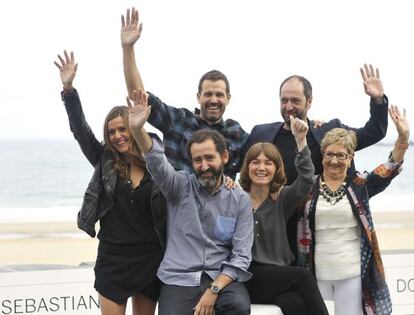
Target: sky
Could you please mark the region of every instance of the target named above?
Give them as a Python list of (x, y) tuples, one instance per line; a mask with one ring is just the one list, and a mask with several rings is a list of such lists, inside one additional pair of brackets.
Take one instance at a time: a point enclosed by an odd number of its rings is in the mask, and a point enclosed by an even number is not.
[[(224, 117), (238, 120), (248, 133), (254, 125), (282, 120), (279, 111), (278, 89), (282, 80), (292, 74), (304, 75), (313, 84), (313, 104), (307, 116), (313, 119), (329, 120), (336, 117), (349, 126), (362, 127), (369, 117), (369, 98), (364, 92), (359, 68), (365, 63), (370, 63), (379, 68), (385, 91), (391, 103), (407, 108), (410, 122), (414, 126), (413, 96), (414, 48), (412, 37), (414, 22), (409, 1), (366, 0), (331, 1), (211, 0), (143, 0), (139, 1), (79, 0), (15, 0), (0, 2), (0, 25), (2, 45), (0, 63), (0, 102), (1, 110), (0, 139), (39, 138), (72, 138), (65, 111), (60, 98), (61, 84), (58, 71), (53, 62), (64, 49), (73, 50), (79, 66), (74, 84), (80, 95), (87, 120), (98, 138), (102, 140), (102, 126), (104, 118), (111, 107), (125, 103), (126, 90), (122, 70), (122, 54), (120, 40), (121, 16), (129, 6), (138, 8), (143, 26), (143, 33), (135, 48), (138, 64), (146, 90), (153, 92), (167, 104), (192, 109), (198, 106), (196, 96), (198, 81), (202, 74), (212, 69), (221, 70), (229, 78), (232, 97)], [(394, 141), (396, 132), (391, 122), (385, 141)]]

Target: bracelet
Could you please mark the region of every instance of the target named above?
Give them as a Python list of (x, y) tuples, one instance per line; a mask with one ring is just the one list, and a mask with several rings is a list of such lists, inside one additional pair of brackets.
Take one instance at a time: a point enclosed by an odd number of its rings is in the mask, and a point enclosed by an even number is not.
[(408, 149), (409, 144), (407, 143), (403, 143), (395, 142), (395, 147), (398, 149)]

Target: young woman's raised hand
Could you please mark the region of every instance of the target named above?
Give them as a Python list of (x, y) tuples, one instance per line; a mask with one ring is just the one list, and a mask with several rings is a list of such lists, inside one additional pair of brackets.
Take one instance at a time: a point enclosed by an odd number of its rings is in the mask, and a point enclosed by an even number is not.
[(60, 62), (54, 61), (54, 63), (58, 68), (60, 72), (60, 75), (61, 79), (64, 89), (69, 90), (73, 88), (72, 84), (76, 74), (78, 64), (76, 63), (75, 62), (74, 53), (70, 51), (70, 56), (66, 50), (65, 49), (63, 56), (59, 55), (58, 54), (58, 58)]

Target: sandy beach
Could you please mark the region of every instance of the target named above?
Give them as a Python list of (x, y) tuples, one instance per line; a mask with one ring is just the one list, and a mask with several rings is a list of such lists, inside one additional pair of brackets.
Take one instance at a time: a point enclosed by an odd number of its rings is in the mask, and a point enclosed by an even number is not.
[[(47, 264), (78, 265), (83, 262), (95, 262), (98, 239), (90, 237), (85, 233), (77, 228), (75, 222), (48, 222), (46, 223), (26, 223), (0, 224), (0, 244), (1, 252), (0, 265)], [(414, 211), (410, 212), (377, 212), (373, 214), (380, 245), (382, 251), (399, 250), (410, 250), (414, 251)]]
[(0, 224), (0, 246), (2, 253), (0, 260), (0, 265), (43, 264), (78, 265), (83, 262), (90, 262), (95, 261), (98, 242), (97, 238), (92, 238), (82, 231), (78, 229), (75, 222), (54, 222), (40, 223), (37, 222), (33, 223), (24, 223)]

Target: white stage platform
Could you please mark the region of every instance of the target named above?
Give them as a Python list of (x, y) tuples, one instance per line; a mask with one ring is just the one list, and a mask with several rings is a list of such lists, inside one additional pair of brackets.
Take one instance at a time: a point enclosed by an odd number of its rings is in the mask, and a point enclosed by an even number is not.
[[(100, 315), (96, 292), (93, 287), (94, 275), (92, 266), (87, 264), (79, 267), (72, 267), (57, 265), (36, 265), (0, 266), (0, 314), (4, 315), (27, 314), (35, 314), (42, 315), (51, 314), (74, 315)], [(393, 302), (393, 314), (414, 314), (414, 253), (393, 252), (384, 254), (383, 257), (387, 279)], [(284, 315), (278, 307), (269, 305), (252, 305), (252, 315)], [(328, 307), (331, 312), (332, 306), (329, 302)]]

